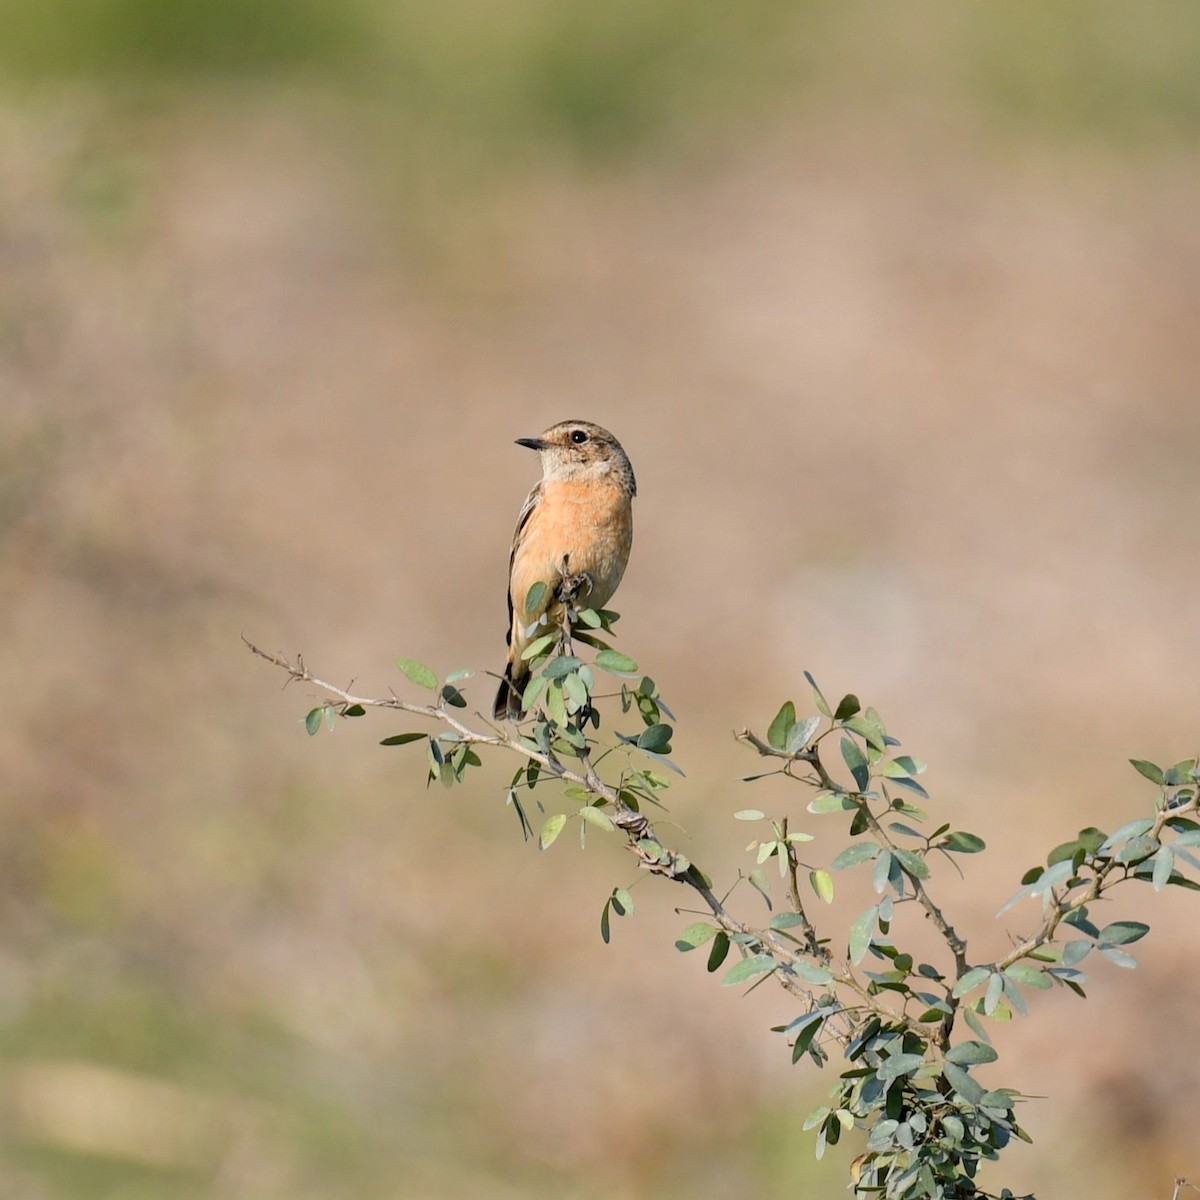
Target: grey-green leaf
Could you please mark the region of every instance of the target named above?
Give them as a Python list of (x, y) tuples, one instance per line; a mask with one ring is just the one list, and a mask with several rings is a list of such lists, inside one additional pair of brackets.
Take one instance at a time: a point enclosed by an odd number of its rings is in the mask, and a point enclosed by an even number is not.
[(636, 742), (639, 748), (659, 753), (669, 753), (671, 748), (670, 744), (673, 731), (671, 726), (659, 723), (651, 726), (644, 730)]
[(706, 922), (694, 922), (685, 929), (675, 941), (676, 948), (682, 952), (687, 952), (700, 946), (715, 937), (719, 931), (716, 927)]
[(404, 657), (399, 657), (394, 661), (397, 668), (413, 683), (428, 690), (436, 691), (438, 687), (437, 677), (431, 669), (420, 663)]
[(769, 744), (776, 749), (782, 749), (786, 746), (788, 732), (795, 723), (796, 713), (794, 703), (789, 700), (783, 704), (769, 726), (767, 738)]
[(963, 1097), (967, 1102), (973, 1105), (978, 1103), (985, 1093), (984, 1089), (974, 1080), (967, 1073), (964, 1069), (948, 1061), (943, 1067), (943, 1074), (957, 1093)]
[(830, 871), (838, 871), (874, 859), (881, 849), (875, 843), (859, 842), (850, 845), (840, 852), (830, 863)]
[(850, 959), (853, 965), (858, 965), (864, 957), (870, 945), (878, 914), (878, 906), (872, 906), (857, 917), (851, 926), (848, 946)]
[(565, 826), (567, 818), (566, 814), (556, 813), (547, 818), (542, 828), (539, 839), (540, 849), (545, 850), (555, 841)]
[(408, 732), (390, 736), (380, 741), (379, 745), (386, 746), (391, 746), (407, 744), (425, 738), (427, 735), (423, 733), (413, 732)]
[(1130, 759), (1130, 763), (1137, 771), (1152, 782), (1161, 785), (1165, 782), (1165, 777), (1161, 768), (1155, 764), (1146, 760)]
[(797, 960), (793, 965), (793, 969), (798, 977), (808, 983), (815, 985), (827, 984), (831, 981), (832, 975), (826, 968), (809, 963), (803, 960)]
[(540, 612), (547, 589), (546, 583), (542, 581), (536, 581), (527, 592), (524, 604), (524, 614), (528, 617)]
[(976, 967), (966, 972), (957, 982), (952, 991), (952, 995), (957, 999), (981, 984), (989, 978), (991, 973), (986, 967)]
[(919, 1067), (924, 1060), (923, 1055), (911, 1053), (903, 1053), (893, 1055), (885, 1059), (876, 1070), (876, 1076), (883, 1081), (891, 1080), (903, 1075), (909, 1075)]
[(865, 791), (869, 784), (870, 775), (868, 763), (860, 747), (852, 739), (843, 737), (840, 744), (842, 756), (853, 776), (859, 791)]
[(739, 962), (727, 972), (721, 981), (722, 986), (731, 986), (742, 982), (753, 977), (776, 969), (777, 965), (774, 959), (770, 955), (758, 954)]
[(1162, 845), (1155, 856), (1152, 878), (1154, 890), (1160, 891), (1165, 887), (1170, 879), (1174, 869), (1174, 854), (1169, 846)]
[(598, 652), (595, 661), (596, 665), (607, 672), (621, 676), (637, 674), (638, 668), (636, 662), (627, 656), (615, 650), (608, 649)]
[(1103, 944), (1110, 945), (1119, 945), (1128, 944), (1138, 941), (1148, 933), (1150, 927), (1142, 922), (1130, 921), (1117, 921), (1106, 926), (1099, 932), (1098, 941)]
[(593, 805), (585, 805), (579, 810), (579, 814), (583, 820), (607, 832), (611, 832), (616, 828), (611, 818), (599, 808)]
[(966, 1041), (954, 1046), (946, 1055), (946, 1061), (960, 1065), (971, 1065), (994, 1062), (999, 1058), (998, 1053), (990, 1046), (978, 1041)]
[(795, 723), (788, 732), (784, 748), (790, 753), (797, 753), (806, 748), (809, 742), (821, 724), (821, 718), (817, 716), (809, 716)]

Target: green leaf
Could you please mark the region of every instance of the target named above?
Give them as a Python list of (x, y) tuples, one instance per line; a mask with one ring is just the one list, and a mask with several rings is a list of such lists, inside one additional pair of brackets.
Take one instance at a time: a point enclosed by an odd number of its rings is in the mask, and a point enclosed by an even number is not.
[(938, 848), (950, 852), (972, 854), (983, 851), (986, 847), (984, 840), (976, 835), (966, 832), (956, 831), (948, 834), (938, 844)]
[(576, 657), (569, 655), (560, 655), (550, 660), (541, 673), (549, 680), (562, 678), (578, 669), (581, 665), (581, 661)]
[(831, 982), (832, 978), (830, 971), (823, 967), (811, 964), (803, 960), (796, 960), (793, 965), (793, 969), (798, 977), (808, 983), (815, 985), (821, 985)]
[(577, 611), (577, 616), (580, 621), (591, 628), (600, 628), (603, 624), (603, 619), (598, 612), (592, 609), (583, 609)]
[(806, 748), (819, 727), (822, 719), (818, 716), (809, 716), (795, 723), (788, 731), (784, 748), (788, 753), (798, 753)]
[(900, 862), (904, 870), (914, 878), (921, 880), (928, 878), (930, 873), (927, 865), (921, 857), (913, 851), (905, 849), (896, 849), (893, 853)]
[(951, 993), (953, 997), (958, 998), (969, 992), (989, 978), (991, 973), (987, 968), (977, 967), (969, 970), (958, 979)]
[(756, 861), (760, 865), (775, 853), (779, 846), (779, 842), (775, 840), (770, 840), (759, 844)]
[(1197, 760), (1193, 757), (1176, 763), (1166, 770), (1164, 777), (1166, 785), (1175, 787), (1187, 783), (1191, 778), (1191, 772), (1195, 768)]
[(445, 679), (445, 683), (451, 684), (458, 683), (475, 676), (476, 672), (472, 669), (463, 669), (450, 672)]
[(566, 814), (562, 813), (552, 814), (544, 823), (539, 838), (539, 845), (542, 850), (548, 849), (562, 832), (567, 820)]
[(614, 831), (616, 827), (611, 818), (599, 808), (593, 805), (585, 805), (579, 810), (579, 814), (582, 819), (598, 828), (608, 832)]
[(529, 643), (521, 653), (521, 660), (530, 662), (542, 656), (557, 640), (557, 632), (540, 636)]
[(622, 676), (629, 676), (637, 673), (638, 669), (636, 662), (627, 656), (611, 649), (601, 650), (596, 656), (595, 664), (602, 669), (611, 674)]
[(946, 1134), (956, 1142), (961, 1143), (965, 1135), (965, 1126), (962, 1120), (955, 1116), (949, 1115), (941, 1118), (942, 1127)]
[(1162, 845), (1155, 856), (1152, 880), (1154, 891), (1161, 891), (1167, 884), (1170, 879), (1174, 869), (1174, 855), (1170, 846)]
[(424, 739), (427, 735), (423, 733), (413, 732), (409, 732), (390, 736), (382, 740), (379, 744), (382, 746), (390, 746), (401, 745)]
[(1130, 838), (1140, 837), (1153, 827), (1154, 821), (1150, 818), (1138, 818), (1124, 824), (1107, 838), (1100, 848), (1102, 852), (1110, 851), (1116, 844)]
[(713, 973), (721, 966), (729, 951), (731, 944), (728, 935), (723, 931), (719, 931), (713, 941), (706, 967), (708, 973)]
[(750, 821), (763, 819), (765, 814), (761, 811), (756, 809), (744, 809), (733, 813), (734, 819), (745, 821)]
[(825, 1121), (830, 1114), (830, 1109), (826, 1106), (820, 1106), (807, 1116), (802, 1126), (803, 1131), (807, 1131), (815, 1127)]
[(985, 1094), (985, 1090), (960, 1067), (948, 1061), (944, 1064), (942, 1073), (957, 1094), (963, 1097), (969, 1103), (976, 1106)]
[(658, 753), (669, 753), (671, 748), (670, 743), (673, 731), (671, 726), (659, 723), (651, 726), (643, 731), (637, 740), (638, 748)]
[(704, 944), (716, 936), (720, 931), (714, 926), (706, 922), (694, 922), (685, 929), (675, 941), (676, 948), (682, 952), (688, 952)]
[(721, 981), (721, 986), (732, 986), (758, 975), (775, 970), (778, 965), (770, 955), (764, 954), (757, 954), (738, 963), (727, 972)]
[(858, 965), (864, 957), (870, 945), (871, 939), (874, 932), (878, 913), (878, 906), (872, 906), (857, 917), (851, 926), (848, 945), (850, 958), (853, 965)]
[(803, 925), (805, 919), (803, 915), (797, 912), (785, 912), (778, 914), (770, 920), (768, 927), (773, 930), (783, 930)]
[(988, 1063), (998, 1060), (998, 1053), (990, 1046), (978, 1041), (966, 1041), (954, 1046), (946, 1055), (946, 1061), (961, 1065), (970, 1065)]
[(807, 811), (814, 814), (821, 814), (842, 811), (849, 811), (856, 807), (854, 801), (840, 793), (826, 793), (815, 798), (807, 805)]
[(1052, 983), (1043, 971), (1025, 964), (1016, 963), (1006, 968), (1004, 973), (1011, 979), (1023, 985), (1039, 990), (1046, 990), (1052, 987)]
[(1098, 941), (1107, 945), (1119, 945), (1128, 944), (1138, 941), (1148, 933), (1150, 928), (1147, 924), (1134, 921), (1118, 921), (1105, 926), (1099, 933)]
[(1004, 980), (1002, 974), (991, 972), (983, 1002), (983, 1009), (986, 1015), (993, 1015), (1004, 994)]
[(883, 850), (877, 858), (872, 873), (872, 886), (877, 893), (883, 893), (886, 889), (893, 870), (895, 859), (893, 854), (887, 850)]
[(834, 886), (832, 878), (828, 871), (822, 869), (810, 870), (809, 877), (810, 884), (815, 894), (827, 904), (832, 903), (834, 895)]
[(877, 1078), (886, 1082), (911, 1073), (917, 1069), (924, 1061), (923, 1054), (901, 1053), (892, 1055), (882, 1061), (875, 1073)]
[(563, 688), (565, 693), (574, 704), (577, 710), (587, 705), (589, 700), (589, 693), (586, 685), (579, 673), (570, 673), (563, 680)]
[(611, 898), (614, 910), (620, 916), (632, 915), (635, 911), (635, 903), (629, 891), (625, 888), (617, 887), (613, 891)]
[(770, 725), (767, 736), (768, 744), (777, 749), (784, 749), (787, 739), (788, 732), (795, 723), (796, 713), (794, 703), (789, 700), (783, 704)]
[(560, 730), (567, 724), (567, 716), (565, 706), (565, 698), (560, 685), (556, 686), (553, 680), (547, 685), (544, 695), (544, 705), (546, 714)]
[(848, 846), (835, 857), (830, 864), (830, 871), (839, 871), (857, 865), (875, 858), (881, 848), (873, 843), (860, 842)]
[(820, 1030), (825, 1020), (821, 1013), (809, 1014), (813, 1019), (809, 1020), (798, 1032), (792, 1050), (792, 1063), (795, 1064), (809, 1048), (816, 1035)]
[(1030, 886), (1030, 895), (1039, 895), (1062, 883), (1071, 878), (1074, 872), (1074, 868), (1071, 860), (1065, 860), (1056, 863), (1041, 874), (1035, 883)]
[(980, 1039), (990, 1044), (991, 1039), (982, 1018), (971, 1006), (967, 1005), (961, 1010), (968, 1026)]
[(602, 939), (606, 945), (610, 942), (611, 933), (609, 915), (612, 901), (610, 896), (603, 906), (600, 924), (600, 930)]
[(859, 791), (865, 791), (869, 784), (870, 773), (868, 763), (859, 745), (849, 738), (842, 738), (840, 745), (843, 758), (851, 772), (854, 778)]
[(1067, 967), (1073, 967), (1083, 960), (1093, 948), (1093, 943), (1083, 939), (1077, 939), (1067, 942), (1063, 948), (1062, 957), (1062, 964)]
[(312, 709), (306, 714), (305, 721), (305, 727), (309, 736), (315, 735), (319, 730), (321, 726), (324, 711), (322, 707), (317, 707)]
[(467, 702), (461, 691), (450, 684), (445, 684), (441, 690), (441, 696), (444, 701), (454, 707), (463, 708), (467, 706)]
[(1153, 763), (1146, 760), (1130, 759), (1131, 765), (1141, 774), (1155, 784), (1163, 785), (1165, 781), (1164, 773), (1160, 767)]
[(351, 718), (361, 717), (365, 715), (365, 708), (360, 704), (353, 704), (346, 708), (342, 714), (344, 717)]
[(403, 657), (398, 657), (395, 661), (396, 667), (413, 683), (428, 690), (436, 691), (438, 687), (437, 677), (431, 669), (416, 661)]
[(548, 684), (547, 678), (540, 674), (533, 677), (525, 688), (522, 697), (522, 706), (527, 712), (531, 711)]
[(853, 694), (847, 694), (840, 701), (834, 713), (834, 721), (844, 721), (852, 717), (862, 709), (858, 697)]
[(524, 616), (530, 617), (541, 611), (548, 586), (542, 581), (537, 581), (528, 590), (524, 604)]
[(1150, 857), (1158, 851), (1160, 845), (1155, 839), (1145, 836), (1138, 836), (1132, 838), (1123, 845), (1115, 857), (1121, 863), (1138, 863)]
[(765, 872), (756, 867), (747, 872), (746, 877), (748, 881), (762, 896), (769, 910), (773, 908), (770, 893), (770, 885)]
[(820, 690), (813, 677), (808, 671), (804, 671), (804, 676), (813, 691), (815, 702), (819, 711), (826, 717), (832, 717), (832, 712), (828, 703)]

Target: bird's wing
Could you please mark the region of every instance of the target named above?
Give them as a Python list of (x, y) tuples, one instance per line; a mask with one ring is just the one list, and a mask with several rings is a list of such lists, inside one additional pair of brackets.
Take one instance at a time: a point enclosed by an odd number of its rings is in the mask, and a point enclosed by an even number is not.
[(518, 551), (522, 543), (525, 529), (541, 498), (542, 486), (540, 480), (530, 492), (519, 515), (512, 542), (509, 567), (508, 612), (508, 628), (506, 634), (506, 644), (511, 645), (513, 625), (514, 605), (512, 592), (514, 567)]

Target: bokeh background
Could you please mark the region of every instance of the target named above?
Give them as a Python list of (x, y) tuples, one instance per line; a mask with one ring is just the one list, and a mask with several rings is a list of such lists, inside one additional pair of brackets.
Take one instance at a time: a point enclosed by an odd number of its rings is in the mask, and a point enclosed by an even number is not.
[[(680, 717), (673, 816), (693, 857), (727, 876), (747, 863), (731, 811), (750, 804), (803, 814), (795, 792), (734, 782), (753, 766), (730, 732), (806, 695), (800, 671), (876, 705), (909, 749), (929, 760), (935, 805), (990, 844), (966, 882), (942, 885), (977, 958), (994, 955), (1034, 912), (991, 918), (1029, 864), (1088, 822), (1113, 827), (1153, 798), (1125, 759), (1176, 760), (1198, 748), (1200, 9), (1186, 0), (935, 3), (480, 0), (5, 0), (0, 41), (0, 856), (0, 1193), (18, 1200), (766, 1197), (841, 1194), (848, 1153), (817, 1164), (799, 1124), (831, 1079), (794, 1067), (769, 1024), (792, 1015), (783, 996), (723, 989), (672, 947), (680, 896), (650, 880), (607, 948), (596, 932), (602, 898), (631, 871), (614, 845), (523, 845), (496, 771), (467, 791), (424, 791), (416, 752), (375, 746), (406, 724), (375, 715), (309, 741), (299, 720), (313, 699), (244, 651), (239, 633), (372, 693), (398, 684), (397, 652), (449, 669), (500, 665), (507, 546), (535, 464), (512, 440), (574, 415), (609, 425), (628, 447), (640, 484), (635, 555), (620, 596), (620, 646), (652, 672)], [(1055, 991), (1001, 1036), (1000, 1082), (1048, 1096), (1023, 1113), (1033, 1137), (989, 1182), (1056, 1195), (1167, 1197), (1174, 1175), (1200, 1175), (1195, 1138), (1200, 940), (1188, 893), (1137, 889), (1109, 910), (1156, 926), (1135, 973), (1098, 964), (1088, 1004)]]

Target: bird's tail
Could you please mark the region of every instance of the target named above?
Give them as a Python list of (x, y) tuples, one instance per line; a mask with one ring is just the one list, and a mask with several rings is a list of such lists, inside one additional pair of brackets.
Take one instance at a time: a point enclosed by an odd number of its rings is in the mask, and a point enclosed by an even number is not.
[(515, 664), (510, 661), (506, 666), (495, 700), (493, 712), (495, 720), (518, 720), (524, 713), (522, 701), (525, 679), (520, 669), (524, 664)]

